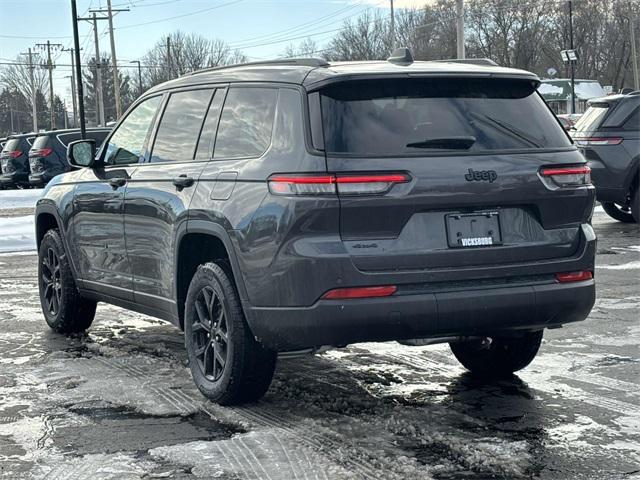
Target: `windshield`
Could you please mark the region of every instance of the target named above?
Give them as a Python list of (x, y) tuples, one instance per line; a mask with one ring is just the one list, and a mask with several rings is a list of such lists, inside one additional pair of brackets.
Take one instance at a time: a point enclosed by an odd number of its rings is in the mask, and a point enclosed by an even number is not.
[(495, 79), (440, 79), (393, 79), (347, 82), (328, 87), (321, 92), (321, 102), (326, 152), (331, 153), (370, 156), (404, 155), (438, 153), (445, 151), (486, 151), (567, 147), (572, 144), (539, 95), (535, 92), (533, 82)]
[(600, 106), (590, 106), (586, 111), (574, 125), (575, 131), (581, 132), (584, 131), (592, 131), (597, 130), (608, 111), (608, 105), (602, 105)]

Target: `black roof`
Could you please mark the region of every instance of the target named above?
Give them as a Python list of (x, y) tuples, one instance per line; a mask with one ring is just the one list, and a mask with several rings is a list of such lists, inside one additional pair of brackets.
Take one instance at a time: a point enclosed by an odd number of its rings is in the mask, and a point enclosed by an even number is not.
[(539, 82), (539, 78), (533, 73), (522, 70), (500, 67), (485, 59), (422, 61), (407, 63), (388, 61), (328, 62), (321, 59), (306, 58), (302, 59), (288, 59), (249, 63), (201, 70), (158, 85), (149, 90), (147, 94), (173, 88), (216, 83), (243, 82), (278, 82), (302, 85), (312, 90), (332, 81), (385, 76), (405, 77), (414, 76), (454, 76), (519, 78)]

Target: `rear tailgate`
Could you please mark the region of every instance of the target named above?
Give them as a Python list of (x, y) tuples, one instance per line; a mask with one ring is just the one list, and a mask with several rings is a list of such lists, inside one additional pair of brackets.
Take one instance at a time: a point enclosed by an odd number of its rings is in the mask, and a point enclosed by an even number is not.
[(357, 268), (366, 271), (405, 270), (517, 263), (571, 256), (578, 248), (580, 223), (588, 222), (593, 205), (593, 188), (581, 184), (562, 187), (550, 178), (542, 175), (546, 166), (584, 166), (584, 159), (575, 149), (552, 114), (535, 91), (535, 84), (528, 80), (460, 79), (344, 82), (321, 91), (321, 101), (328, 172), (339, 178), (365, 174), (406, 174), (406, 181), (389, 183), (384, 193), (337, 189), (340, 200), (340, 235)]

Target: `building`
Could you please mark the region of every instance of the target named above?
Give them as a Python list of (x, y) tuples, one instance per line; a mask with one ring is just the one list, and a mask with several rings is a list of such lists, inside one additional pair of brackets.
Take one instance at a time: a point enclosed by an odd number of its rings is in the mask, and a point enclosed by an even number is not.
[(579, 113), (583, 113), (587, 107), (586, 102), (590, 99), (608, 95), (599, 82), (595, 80), (575, 79), (576, 112), (571, 112), (571, 83), (570, 79), (550, 79), (548, 80), (543, 80), (538, 89), (538, 91), (556, 114)]

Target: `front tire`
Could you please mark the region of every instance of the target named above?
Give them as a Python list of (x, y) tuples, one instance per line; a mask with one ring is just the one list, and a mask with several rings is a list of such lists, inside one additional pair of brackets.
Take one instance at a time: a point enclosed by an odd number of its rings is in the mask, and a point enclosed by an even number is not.
[(70, 265), (58, 229), (52, 229), (45, 234), (40, 245), (38, 257), (38, 273), (39, 293), (41, 305), (46, 321), (50, 328), (59, 333), (72, 333), (83, 332), (92, 324), (95, 314), (97, 302), (81, 297), (74, 280)]
[(450, 343), (450, 347), (454, 355), (463, 366), (474, 374), (485, 377), (504, 377), (524, 368), (530, 364), (535, 357), (540, 347), (543, 335), (543, 330), (532, 332), (527, 332), (520, 336), (508, 337), (493, 337), (489, 339)]
[(266, 393), (272, 381), (277, 357), (276, 353), (262, 347), (253, 337), (244, 317), (236, 290), (232, 282), (221, 266), (215, 263), (208, 263), (199, 266), (189, 286), (185, 304), (185, 343), (188, 354), (190, 368), (195, 384), (203, 395), (220, 405), (231, 405), (258, 400)]
[(636, 223), (636, 220), (633, 215), (630, 206), (621, 206), (615, 203), (611, 202), (602, 202), (602, 206), (605, 212), (612, 218), (621, 222), (626, 223)]

